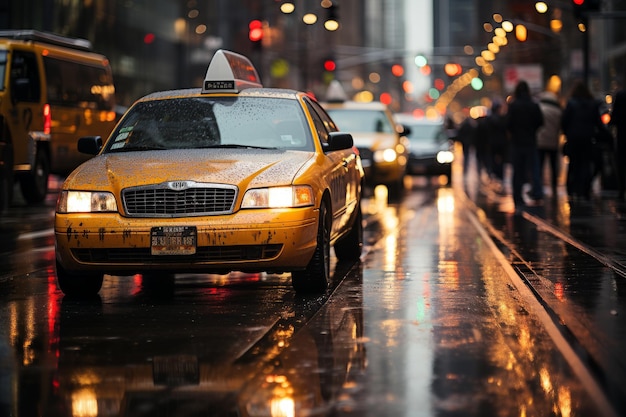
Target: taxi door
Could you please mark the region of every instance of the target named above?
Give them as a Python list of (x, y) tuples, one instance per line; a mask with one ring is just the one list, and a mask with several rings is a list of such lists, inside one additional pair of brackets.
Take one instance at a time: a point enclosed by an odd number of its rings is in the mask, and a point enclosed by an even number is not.
[[(328, 175), (327, 180), (330, 184), (333, 210), (333, 221), (331, 235), (334, 235), (347, 228), (354, 211), (358, 207), (360, 188), (360, 173), (357, 163), (357, 155), (353, 148), (325, 153), (327, 157), (331, 160), (332, 170)], [(329, 131), (329, 127), (334, 127), (334, 124), (321, 107), (314, 102), (310, 102), (306, 100), (310, 112), (319, 135), (323, 142), (327, 138)]]

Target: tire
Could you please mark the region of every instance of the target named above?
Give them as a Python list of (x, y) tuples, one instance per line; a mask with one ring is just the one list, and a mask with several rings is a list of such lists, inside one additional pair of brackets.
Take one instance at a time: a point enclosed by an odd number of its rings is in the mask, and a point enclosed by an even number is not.
[(95, 273), (91, 272), (77, 273), (67, 271), (62, 267), (58, 261), (56, 261), (56, 273), (58, 286), (65, 295), (70, 296), (84, 298), (91, 297), (98, 294), (102, 286), (104, 277), (103, 273)]
[(23, 176), (20, 179), (21, 192), (27, 202), (32, 204), (44, 201), (48, 192), (48, 180), (50, 173), (50, 163), (47, 152), (41, 149), (38, 149), (35, 159), (35, 167), (30, 173)]
[(335, 243), (334, 247), (335, 253), (339, 261), (355, 261), (359, 259), (362, 253), (363, 239), (363, 235), (362, 214), (360, 204), (357, 208), (357, 214), (353, 225), (349, 233)]
[(10, 207), (12, 201), (14, 185), (13, 166), (13, 150), (11, 144), (5, 142), (0, 144), (0, 214)]
[(292, 285), (297, 293), (302, 294), (321, 293), (325, 291), (328, 286), (330, 275), (330, 234), (331, 222), (326, 204), (322, 203), (320, 209), (317, 237), (317, 244), (313, 256), (305, 270), (292, 272)]
[(388, 198), (395, 200), (399, 199), (403, 196), (404, 188), (404, 179), (405, 175), (403, 174), (400, 178), (390, 183), (386, 184), (388, 191)]

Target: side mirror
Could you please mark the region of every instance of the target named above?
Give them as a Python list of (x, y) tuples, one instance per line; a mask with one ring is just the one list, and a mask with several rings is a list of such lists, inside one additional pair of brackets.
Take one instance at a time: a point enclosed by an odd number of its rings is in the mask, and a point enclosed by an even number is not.
[(348, 149), (352, 148), (354, 144), (353, 138), (350, 133), (342, 132), (330, 132), (328, 139), (328, 147), (325, 149), (328, 151), (332, 151)]
[(79, 138), (77, 146), (78, 146), (78, 151), (85, 154), (96, 155), (99, 153), (103, 146), (103, 142), (101, 136), (88, 136)]

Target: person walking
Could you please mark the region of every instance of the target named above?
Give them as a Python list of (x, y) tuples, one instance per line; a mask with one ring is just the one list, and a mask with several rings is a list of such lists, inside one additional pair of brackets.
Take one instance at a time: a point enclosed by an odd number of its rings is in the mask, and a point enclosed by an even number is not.
[(604, 128), (600, 112), (600, 102), (594, 98), (584, 81), (577, 81), (573, 86), (561, 118), (561, 128), (566, 137), (565, 152), (569, 160), (566, 185), (568, 194), (573, 199), (580, 198), (587, 199), (591, 198), (591, 190), (594, 165), (594, 138), (600, 130)]
[[(511, 147), (511, 158), (513, 170), (513, 198), (517, 212), (523, 205), (539, 205), (543, 197), (543, 191), (539, 173), (538, 161), (537, 142), (536, 134), (539, 127), (543, 125), (543, 115), (538, 104), (532, 99), (528, 83), (522, 80), (516, 86), (512, 100), (508, 107), (507, 118), (507, 130), (509, 134)], [(529, 178), (532, 185), (531, 197), (528, 203), (523, 198), (523, 187)]]
[(475, 120), (471, 117), (467, 116), (460, 125), (457, 131), (456, 140), (460, 142), (462, 146), (463, 156), (463, 168), (464, 170), (463, 175), (466, 180), (468, 176), (468, 171), (471, 155), (475, 148), (476, 124)]
[(616, 145), (615, 160), (617, 180), (618, 198), (622, 200), (625, 198), (626, 186), (626, 87), (618, 91), (615, 95), (613, 102), (610, 125), (614, 126), (616, 131)]
[(489, 173), (492, 180), (495, 180), (495, 185), (502, 190), (504, 179), (504, 166), (508, 161), (508, 142), (506, 124), (506, 110), (503, 104), (498, 101), (494, 101), (490, 113), (485, 119), (486, 129), (486, 133), (488, 140), (490, 153), (487, 157), (489, 164)]
[(544, 123), (537, 132), (537, 138), (538, 158), (540, 173), (542, 179), (545, 162), (547, 159), (550, 169), (550, 176), (549, 178), (552, 192), (552, 196), (556, 199), (557, 195), (558, 178), (560, 170), (559, 158), (560, 154), (559, 150), (561, 130), (561, 121), (563, 110), (559, 102), (556, 94), (550, 91), (544, 91), (539, 96), (539, 105), (543, 115)]

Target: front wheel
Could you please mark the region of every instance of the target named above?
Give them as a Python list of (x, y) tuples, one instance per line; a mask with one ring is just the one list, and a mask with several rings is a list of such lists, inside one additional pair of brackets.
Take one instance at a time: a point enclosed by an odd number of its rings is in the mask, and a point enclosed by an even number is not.
[(56, 268), (57, 282), (59, 287), (64, 294), (68, 296), (83, 297), (88, 297), (97, 295), (101, 288), (103, 283), (104, 275), (100, 273), (87, 272), (81, 273), (70, 272), (63, 268), (57, 260), (56, 262)]
[(362, 253), (363, 239), (363, 235), (362, 214), (360, 204), (357, 208), (357, 214), (353, 225), (350, 231), (343, 237), (335, 243), (334, 247), (335, 253), (339, 261), (355, 261), (359, 259)]
[(35, 159), (35, 166), (31, 173), (25, 174), (20, 179), (21, 190), (25, 200), (29, 203), (39, 203), (45, 200), (48, 190), (48, 180), (50, 173), (50, 163), (47, 152), (41, 149), (38, 149)]
[(13, 196), (14, 179), (13, 174), (13, 150), (11, 144), (6, 142), (0, 142), (0, 213), (8, 209), (11, 204)]
[(292, 272), (292, 285), (296, 292), (304, 294), (313, 293), (320, 293), (326, 290), (330, 276), (330, 229), (331, 223), (326, 205), (323, 202), (320, 207), (319, 220), (317, 236), (317, 244), (313, 256), (305, 270)]

